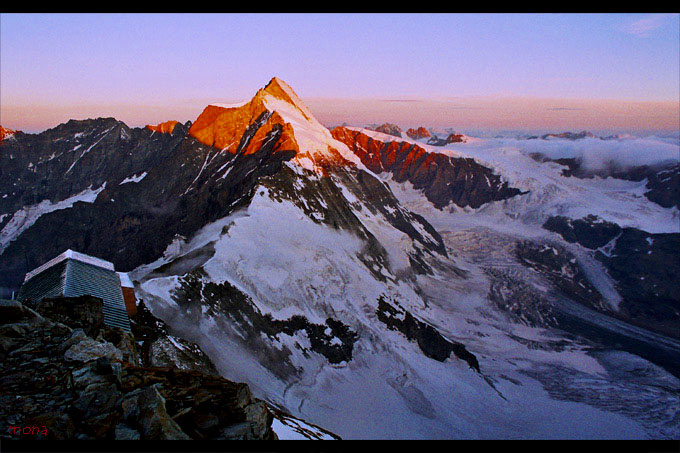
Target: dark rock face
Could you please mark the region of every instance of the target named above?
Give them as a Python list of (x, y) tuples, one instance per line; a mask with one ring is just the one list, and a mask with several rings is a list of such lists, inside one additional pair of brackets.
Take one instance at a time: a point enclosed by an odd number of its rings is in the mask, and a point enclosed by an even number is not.
[(375, 131), (395, 136), (401, 138), (402, 136), (402, 132), (400, 128), (396, 125), (389, 123), (385, 123), (373, 129)]
[[(182, 439), (277, 439), (271, 428), (273, 416), (264, 402), (254, 399), (247, 385), (229, 381), (221, 377), (194, 370), (181, 370), (170, 367), (140, 367), (123, 359), (123, 352), (104, 338), (112, 336), (109, 328), (97, 329), (92, 325), (84, 326), (93, 334), (88, 336), (82, 328), (73, 329), (65, 324), (49, 318), (15, 301), (0, 302), (0, 384), (4, 388), (0, 400), (0, 413), (10, 429), (0, 431), (0, 439), (138, 439), (147, 440)], [(98, 306), (90, 297), (73, 300), (55, 299), (43, 311), (65, 321), (65, 313), (74, 313), (77, 317), (71, 323), (83, 323), (84, 318), (78, 313), (96, 311)], [(74, 308), (62, 310), (53, 308), (58, 304), (74, 304)], [(119, 329), (114, 334), (129, 334)]]
[(270, 314), (263, 315), (248, 296), (227, 282), (219, 284), (207, 281), (201, 268), (179, 279), (180, 285), (173, 295), (173, 299), (177, 302), (186, 318), (193, 319), (205, 310), (205, 314), (215, 316), (227, 313), (246, 339), (244, 345), (252, 350), (268, 368), (282, 377), (296, 375), (297, 371), (289, 359), (290, 351), (286, 346), (281, 350), (276, 350), (268, 345), (262, 338), (263, 333), (272, 340), (282, 333), (292, 336), (297, 332), (304, 333), (309, 340), (311, 346), (309, 352), (300, 346), (305, 354), (312, 352), (320, 354), (331, 364), (351, 361), (354, 344), (358, 338), (357, 334), (338, 319), (328, 318), (323, 325), (309, 322), (305, 317), (297, 315), (285, 320), (274, 320)]
[(658, 167), (641, 166), (626, 170), (613, 172), (611, 176), (620, 179), (635, 181), (643, 181), (646, 177), (647, 181), (646, 186), (649, 190), (644, 194), (647, 198), (663, 207), (668, 208), (675, 207), (680, 208), (680, 164), (676, 163)]
[(622, 311), (633, 322), (645, 327), (680, 339), (680, 283), (677, 278), (680, 273), (680, 233), (652, 234), (632, 228), (624, 228), (621, 235), (616, 240), (609, 256), (599, 250), (595, 256), (606, 265), (610, 274), (617, 281), (617, 289), (623, 298)]
[(467, 141), (466, 136), (462, 134), (451, 133), (445, 138), (440, 138), (436, 136), (431, 137), (427, 142), (428, 145), (435, 146), (445, 146), (452, 143), (464, 143)]
[(559, 233), (567, 242), (574, 243), (578, 243), (589, 249), (594, 250), (604, 246), (618, 236), (621, 232), (621, 228), (615, 223), (604, 221), (593, 215), (589, 215), (581, 219), (571, 219), (561, 216), (550, 217), (544, 224), (542, 228)]
[(602, 295), (592, 286), (579, 266), (576, 260), (567, 250), (557, 245), (540, 244), (529, 241), (522, 241), (517, 243), (515, 251), (518, 260), (526, 266), (534, 269), (546, 277), (557, 288), (570, 298), (589, 307), (599, 309), (602, 305)]
[(24, 206), (37, 204), (46, 199), (56, 202), (89, 188), (96, 189), (106, 182), (108, 187), (116, 185), (129, 176), (139, 174), (163, 160), (181, 140), (188, 127), (178, 124), (175, 134), (157, 134), (145, 129), (131, 128), (113, 118), (99, 118), (86, 120), (73, 120), (38, 134), (21, 134), (12, 140), (2, 141), (0, 151), (0, 193), (8, 196), (0, 199), (0, 213), (12, 213)]
[(396, 182), (410, 181), (416, 189), (422, 190), (426, 197), (437, 209), (442, 209), (452, 202), (459, 206), (477, 208), (488, 202), (506, 199), (522, 193), (519, 189), (512, 188), (490, 169), (479, 164), (472, 158), (454, 158), (443, 154), (427, 152), (424, 148), (411, 143), (395, 141), (385, 143), (374, 139), (358, 131), (338, 127), (331, 131), (334, 137), (347, 145), (371, 171), (376, 173), (391, 172)]
[(467, 362), (470, 368), (480, 373), (479, 364), (476, 357), (466, 349), (463, 344), (446, 340), (439, 332), (430, 325), (418, 320), (409, 312), (399, 307), (397, 302), (392, 301), (396, 306), (391, 305), (381, 296), (378, 300), (378, 307), (376, 312), (378, 319), (386, 325), (389, 329), (398, 331), (405, 335), (408, 340), (416, 342), (423, 353), (428, 357), (441, 362), (445, 361), (452, 353), (458, 358)]
[(558, 133), (559, 134), (552, 133), (546, 134), (540, 137), (544, 140), (554, 138), (565, 139), (573, 141), (586, 138), (596, 138), (596, 136), (590, 132), (586, 131), (582, 131), (578, 133), (571, 132), (567, 131), (568, 132)]
[[(179, 336), (171, 335), (169, 327), (161, 320), (152, 315), (146, 306), (143, 300), (139, 300), (137, 308), (137, 314), (131, 317), (131, 328), (138, 345), (136, 349), (139, 351), (139, 364), (146, 367), (173, 367), (181, 369), (199, 371), (209, 374), (218, 375), (218, 371), (207, 355), (195, 344), (185, 340)], [(118, 343), (107, 338), (110, 342)], [(120, 345), (119, 349), (125, 350)]]
[(437, 137), (438, 136), (435, 136), (430, 138), (427, 142), (428, 145), (433, 146), (445, 146), (447, 143), (446, 139)]
[(622, 228), (616, 224), (599, 219), (595, 216), (574, 220), (559, 216), (550, 218), (544, 225), (546, 229), (556, 232), (569, 242), (577, 242), (587, 248), (594, 251), (594, 256), (605, 265), (610, 275), (616, 282), (617, 289), (622, 298), (619, 315), (632, 323), (669, 336), (680, 338), (680, 287), (677, 277), (680, 272), (680, 233), (653, 234), (634, 228)]

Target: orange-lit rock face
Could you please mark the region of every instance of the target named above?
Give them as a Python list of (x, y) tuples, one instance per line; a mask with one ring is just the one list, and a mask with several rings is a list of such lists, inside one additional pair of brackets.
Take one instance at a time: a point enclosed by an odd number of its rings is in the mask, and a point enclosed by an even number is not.
[[(188, 131), (190, 135), (206, 145), (226, 150), (235, 154), (245, 131), (264, 113), (269, 112), (263, 100), (267, 94), (295, 106), (294, 102), (275, 77), (264, 89), (259, 90), (250, 102), (235, 106), (228, 106), (220, 104), (214, 104), (207, 106)], [(275, 148), (277, 150), (299, 150), (292, 128), (277, 112), (270, 112), (271, 116), (259, 127), (243, 152), (245, 154), (251, 154), (257, 151), (260, 145), (276, 124), (282, 126), (282, 134)], [(304, 111), (298, 109), (303, 116), (308, 119)]]
[(456, 134), (452, 133), (447, 137), (446, 142), (447, 143), (465, 143), (466, 141), (465, 136), (461, 134)]
[(408, 175), (417, 174), (422, 175), (429, 174), (436, 165), (437, 154), (429, 152), (416, 144), (409, 143), (404, 141), (394, 141), (384, 142), (373, 138), (361, 132), (352, 130), (342, 127), (337, 127), (331, 131), (332, 136), (347, 145), (372, 172), (379, 173), (390, 170), (396, 178), (406, 179)]
[(208, 105), (192, 125), (188, 133), (202, 143), (206, 145), (227, 150), (233, 153), (235, 153), (240, 140), (247, 127), (264, 111), (264, 105), (252, 105), (256, 103), (252, 102), (238, 108), (227, 108), (217, 105)]
[(406, 169), (415, 161), (419, 160), (429, 153), (425, 149), (411, 143), (397, 141), (383, 142), (375, 139), (361, 132), (355, 131), (342, 127), (337, 127), (331, 131), (332, 136), (347, 145), (361, 160), (370, 170), (379, 173), (390, 170), (398, 173), (399, 169), (393, 167), (397, 159), (397, 155), (402, 156), (402, 168)]
[(10, 129), (2, 128), (4, 127), (0, 126), (0, 143), (7, 137), (12, 135), (20, 131), (15, 131)]
[(459, 157), (452, 157), (446, 154), (428, 151), (419, 144), (385, 138), (375, 139), (361, 131), (338, 127), (331, 131), (333, 137), (347, 145), (361, 160), (364, 165), (375, 173), (390, 172), (394, 181), (401, 183), (407, 181), (413, 184), (414, 189), (420, 190), (437, 209), (443, 209), (452, 202), (461, 207), (469, 206), (473, 208), (477, 208), (488, 202), (506, 199), (521, 193), (519, 189), (512, 188), (489, 168), (477, 163), (473, 158)]
[(163, 122), (157, 125), (146, 125), (147, 129), (157, 132), (162, 133), (172, 134), (176, 125), (179, 123), (173, 120), (171, 121)]
[(290, 161), (325, 176), (332, 167), (350, 164), (333, 145), (334, 140), (328, 130), (319, 123), (290, 87), (278, 78), (273, 78), (265, 88), (259, 90), (249, 102), (234, 105), (212, 104), (206, 107), (189, 129), (189, 135), (206, 145), (235, 154), (238, 150), (243, 155), (255, 154), (265, 143), (271, 145), (274, 139), (273, 152), (284, 151), (294, 151), (295, 155)]
[[(219, 105), (211, 105), (207, 106), (188, 131), (190, 135), (206, 145), (225, 150), (231, 153), (236, 153), (242, 138), (248, 128), (264, 113), (268, 112), (262, 100), (256, 96), (250, 102), (238, 107), (226, 107)], [(291, 128), (277, 112), (273, 112), (266, 122), (259, 127), (243, 152), (243, 154), (251, 154), (257, 151), (269, 132), (271, 132), (275, 124), (282, 125), (282, 134), (276, 147), (277, 150), (299, 150)]]
[(430, 137), (431, 135), (428, 130), (423, 127), (419, 127), (418, 129), (413, 129), (411, 128), (406, 132), (409, 137), (415, 140), (423, 138)]

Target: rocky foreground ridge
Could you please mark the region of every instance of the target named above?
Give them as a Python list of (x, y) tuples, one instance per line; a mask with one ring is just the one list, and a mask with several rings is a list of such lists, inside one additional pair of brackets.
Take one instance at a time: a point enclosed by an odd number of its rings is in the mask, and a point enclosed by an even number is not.
[[(3, 390), (0, 399), (0, 417), (6, 424), (0, 432), (0, 439), (27, 439), (192, 440), (262, 439), (274, 440), (278, 438), (272, 428), (273, 414), (264, 402), (253, 397), (247, 384), (233, 382), (221, 377), (200, 350), (191, 351), (188, 343), (163, 334), (164, 326), (144, 309), (132, 321), (134, 334), (104, 326), (101, 299), (84, 296), (77, 298), (54, 298), (32, 306), (12, 300), (0, 300), (0, 384)], [(174, 342), (188, 356), (181, 360), (184, 369), (178, 368), (169, 355), (157, 354), (150, 361), (148, 351), (153, 348), (163, 348), (158, 342), (160, 337)]]

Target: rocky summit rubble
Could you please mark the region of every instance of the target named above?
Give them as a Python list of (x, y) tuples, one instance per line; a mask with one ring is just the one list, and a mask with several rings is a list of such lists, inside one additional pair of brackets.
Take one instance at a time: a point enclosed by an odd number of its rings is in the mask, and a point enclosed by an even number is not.
[[(232, 382), (219, 376), (206, 364), (180, 369), (175, 366), (142, 366), (149, 362), (137, 347), (151, 340), (147, 352), (162, 335), (150, 333), (150, 326), (137, 319), (132, 332), (147, 329), (144, 340), (120, 329), (103, 326), (102, 300), (89, 296), (76, 298), (54, 298), (32, 306), (12, 300), (0, 300), (0, 385), (3, 390), (0, 396), (0, 417), (6, 424), (0, 431), (0, 439), (108, 439), (112, 440), (229, 439), (278, 439), (272, 428), (273, 414), (265, 403), (253, 397), (247, 384)], [(184, 341), (179, 349), (183, 350), (188, 343)]]

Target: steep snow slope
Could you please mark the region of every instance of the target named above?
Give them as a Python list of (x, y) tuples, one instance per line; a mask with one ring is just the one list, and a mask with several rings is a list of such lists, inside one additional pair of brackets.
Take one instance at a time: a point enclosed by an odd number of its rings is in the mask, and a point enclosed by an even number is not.
[[(407, 283), (386, 284), (376, 281), (355, 256), (359, 240), (312, 223), (297, 207), (270, 200), (266, 191), (260, 190), (246, 212), (219, 223), (230, 227), (214, 244), (215, 255), (202, 265), (208, 283), (230, 282), (251, 299), (261, 313), (279, 321), (298, 315), (320, 325), (330, 316), (355, 330), (358, 336), (350, 361), (332, 364), (311, 348), (308, 332), (282, 333), (271, 338), (259, 333), (260, 341), (249, 331), (248, 320), (257, 324), (255, 317), (234, 320), (234, 312), (217, 310), (203, 291), (201, 303), (178, 311), (183, 299), (173, 300), (172, 290), (180, 287), (177, 277), (154, 277), (153, 273), (140, 278), (144, 297), (159, 315), (200, 343), (226, 377), (250, 383), (257, 395), (284, 407), (296, 415), (340, 434), (344, 438), (463, 438), (644, 437), (648, 434), (638, 421), (588, 405), (553, 400), (529, 372), (545, 378), (552, 374), (536, 367), (562, 367), (571, 380), (593, 379), (590, 397), (614, 385), (625, 386), (629, 376), (609, 382), (609, 370), (587, 354), (587, 345), (577, 342), (560, 345), (561, 338), (537, 329), (509, 323), (487, 303), (485, 291), (475, 290), (479, 282), (452, 278), (451, 274), (418, 277), (418, 288), (430, 294), (420, 298)], [(391, 331), (375, 318), (376, 300), (382, 293), (398, 301), (400, 305), (435, 326), (445, 337), (462, 341), (480, 360), (481, 374), (475, 373), (466, 363), (452, 357), (443, 362), (428, 358), (399, 332)], [(672, 401), (673, 395), (661, 391), (660, 397)], [(677, 379), (664, 374), (671, 384), (677, 386)], [(621, 411), (625, 406), (621, 401), (613, 407)], [(272, 357), (278, 350), (290, 353)], [(531, 344), (541, 344), (543, 349), (534, 349)], [(200, 249), (201, 241), (192, 244)]]

